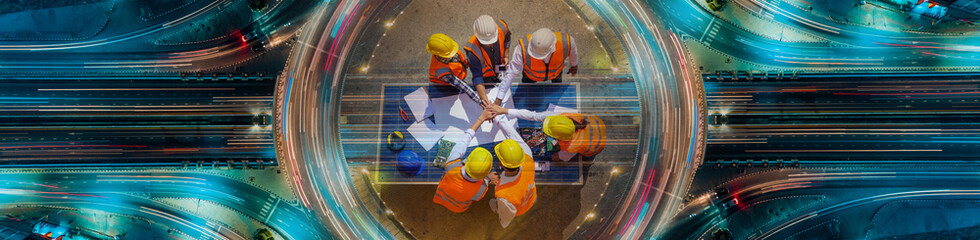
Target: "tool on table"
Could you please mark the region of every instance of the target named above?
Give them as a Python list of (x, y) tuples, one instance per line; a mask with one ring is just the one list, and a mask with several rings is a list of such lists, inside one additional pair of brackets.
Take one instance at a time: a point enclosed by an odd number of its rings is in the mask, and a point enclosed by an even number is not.
[(407, 112), (405, 110), (404, 111), (400, 105), (399, 108), (399, 114), (401, 118), (403, 121), (408, 122), (409, 120), (409, 118)]

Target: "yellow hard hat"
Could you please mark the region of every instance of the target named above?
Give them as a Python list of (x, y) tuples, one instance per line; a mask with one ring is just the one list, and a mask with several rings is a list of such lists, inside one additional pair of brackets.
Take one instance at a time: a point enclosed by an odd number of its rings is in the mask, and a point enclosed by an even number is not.
[(517, 141), (511, 139), (507, 139), (496, 145), (494, 149), (497, 157), (500, 161), (502, 166), (509, 168), (517, 168), (521, 166), (525, 158), (525, 154), (523, 149)]
[(572, 140), (575, 130), (575, 125), (573, 121), (569, 118), (565, 116), (557, 115), (546, 117), (543, 123), (543, 131), (548, 135), (556, 139), (561, 140)]
[(438, 33), (432, 35), (429, 39), (426, 48), (428, 52), (439, 57), (446, 58), (451, 58), (455, 56), (458, 50), (458, 44), (454, 41), (448, 36), (442, 33)]
[(466, 173), (472, 178), (477, 179), (482, 179), (487, 176), (491, 169), (493, 161), (492, 162), (492, 157), (489, 151), (481, 147), (477, 147), (469, 154), (464, 165)]

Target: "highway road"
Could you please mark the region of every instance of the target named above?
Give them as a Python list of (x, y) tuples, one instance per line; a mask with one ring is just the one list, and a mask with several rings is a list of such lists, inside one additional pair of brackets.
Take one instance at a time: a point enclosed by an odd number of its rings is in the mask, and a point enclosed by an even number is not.
[[(695, 239), (709, 236), (716, 229), (726, 227), (738, 238), (751, 239), (785, 239), (825, 222), (832, 221), (840, 222), (839, 229), (834, 233), (839, 238), (845, 239), (862, 238), (871, 226), (867, 224), (876, 210), (883, 204), (910, 200), (975, 199), (980, 193), (975, 187), (980, 179), (971, 169), (946, 168), (934, 171), (925, 171), (915, 168), (900, 168), (879, 167), (839, 169), (823, 168), (785, 169), (752, 173), (724, 183), (716, 188), (728, 188), (731, 192), (718, 198), (713, 197), (714, 188), (696, 193), (695, 197), (686, 203), (682, 211), (673, 219), (670, 229), (664, 237), (672, 239)], [(779, 203), (775, 209), (782, 209), (780, 213), (764, 212), (768, 203), (791, 198), (810, 198), (810, 202), (788, 203)], [(722, 202), (736, 198), (740, 201), (730, 210), (720, 206)], [(770, 221), (748, 223), (734, 222), (739, 220), (752, 221), (750, 215), (755, 215)]]
[[(266, 190), (240, 180), (207, 173), (163, 171), (148, 172), (137, 172), (110, 170), (95, 172), (42, 172), (26, 171), (5, 171), (0, 174), (0, 203), (25, 205), (36, 204), (63, 207), (95, 209), (125, 215), (143, 217), (168, 226), (196, 239), (251, 239), (251, 233), (238, 233), (209, 218), (218, 216), (189, 212), (158, 202), (162, 198), (185, 198), (206, 200), (234, 210), (257, 221), (263, 222), (290, 239), (321, 239), (328, 234), (324, 228), (311, 219), (312, 215), (308, 210), (280, 198)], [(200, 209), (201, 213), (210, 211), (206, 209)]]
[[(391, 10), (397, 1), (286, 1), (274, 6), (243, 32), (260, 31), (268, 37), (241, 42), (242, 31), (204, 42), (170, 45), (152, 44), (154, 38), (216, 13), (233, 1), (199, 2), (167, 19), (154, 19), (131, 29), (115, 29), (113, 34), (73, 43), (21, 42), (0, 45), (0, 82), (6, 87), (0, 90), (0, 166), (18, 167), (99, 165), (172, 166), (245, 160), (283, 166), (290, 175), (299, 203), (281, 203), (278, 197), (252, 185), (207, 173), (179, 172), (40, 173), (30, 172), (2, 173), (0, 202), (84, 207), (147, 217), (199, 238), (243, 238), (246, 233), (223, 233), (203, 218), (159, 203), (150, 198), (188, 197), (213, 201), (265, 222), (290, 239), (386, 239), (394, 237), (356, 195), (351, 177), (360, 174), (347, 165), (339, 137), (340, 98), (351, 52), (372, 17)], [(580, 238), (692, 238), (704, 235), (727, 220), (704, 191), (686, 204), (683, 199), (699, 166), (709, 167), (721, 160), (793, 160), (821, 166), (845, 163), (957, 163), (979, 161), (970, 151), (980, 145), (976, 123), (979, 74), (937, 75), (811, 74), (818, 70), (854, 70), (976, 68), (978, 35), (939, 35), (875, 30), (823, 20), (783, 1), (733, 0), (729, 6), (770, 13), (776, 21), (808, 31), (825, 41), (789, 42), (765, 38), (718, 19), (691, 1), (609, 1), (586, 1), (626, 49), (641, 103), (639, 151), (629, 185), (605, 197), (596, 210), (601, 220), (583, 224), (572, 236)], [(747, 238), (785, 238), (857, 206), (899, 199), (928, 197), (975, 196), (975, 180), (947, 184), (954, 179), (975, 179), (970, 173), (953, 171), (926, 173), (903, 170), (818, 170), (830, 174), (818, 175), (804, 168), (777, 171), (728, 184), (747, 206), (784, 196), (833, 195), (837, 197), (760, 229), (738, 232)], [(193, 72), (233, 66), (260, 55), (248, 49), (263, 40), (276, 47), (296, 38), (283, 75), (267, 74), (279, 81), (189, 80), (177, 73), (133, 74), (138, 71), (167, 72)], [(807, 71), (797, 78), (765, 81), (698, 77), (698, 56), (691, 56), (684, 44), (699, 42), (738, 59), (761, 64)], [(72, 73), (108, 71), (119, 75), (93, 77)], [(56, 70), (60, 76), (28, 76), (39, 72)], [(264, 115), (274, 115), (279, 122), (261, 120)]]
[(237, 74), (210, 75), (200, 78), (175, 74), (150, 74), (106, 76), (14, 76), (0, 77), (0, 152), (0, 168), (20, 167), (171, 166), (182, 166), (186, 161), (196, 168), (199, 161), (206, 167), (227, 166), (231, 163), (241, 168), (246, 161), (252, 167), (276, 165), (272, 137), (271, 119), (275, 74), (252, 74), (248, 76)]
[[(262, 53), (249, 51), (253, 45), (265, 42), (268, 48), (282, 45), (293, 37), (308, 19), (312, 9), (322, 3), (317, 1), (277, 1), (244, 28), (207, 41), (178, 44), (155, 44), (154, 40), (166, 34), (183, 29), (222, 12), (222, 10), (235, 2), (228, 0), (194, 2), (162, 17), (105, 30), (106, 34), (100, 35), (88, 40), (68, 42), (62, 41), (7, 41), (0, 45), (0, 71), (32, 73), (41, 69), (71, 72), (99, 72), (125, 70), (181, 71), (188, 72), (202, 71), (231, 66), (244, 62)], [(242, 36), (254, 32), (260, 37), (242, 41)], [(117, 11), (137, 11), (140, 9), (117, 9)], [(110, 21), (127, 21), (123, 19), (110, 19)]]
[(742, 7), (757, 12), (761, 8), (775, 14), (773, 20), (807, 32), (825, 40), (817, 42), (787, 42), (760, 36), (728, 22), (716, 19), (712, 13), (702, 8), (692, 1), (648, 1), (650, 8), (672, 31), (703, 43), (712, 48), (739, 59), (768, 66), (786, 67), (802, 70), (835, 70), (842, 69), (889, 70), (953, 68), (972, 69), (976, 66), (968, 60), (980, 58), (976, 49), (977, 35), (943, 35), (908, 32), (889, 32), (866, 27), (843, 24), (827, 20), (795, 7), (783, 1), (736, 0), (726, 7)]
[(767, 80), (720, 80), (715, 77), (705, 78), (710, 122), (705, 165), (715, 165), (719, 160), (726, 166), (737, 160), (743, 166), (750, 158), (757, 166), (764, 158), (773, 164), (780, 159), (784, 161), (797, 160), (802, 164), (895, 164), (934, 161), (945, 163), (967, 163), (979, 160), (974, 151), (980, 142), (980, 129), (976, 128), (980, 111), (979, 73), (923, 73), (911, 74), (855, 73), (851, 74), (818, 74), (800, 75), (797, 79)]

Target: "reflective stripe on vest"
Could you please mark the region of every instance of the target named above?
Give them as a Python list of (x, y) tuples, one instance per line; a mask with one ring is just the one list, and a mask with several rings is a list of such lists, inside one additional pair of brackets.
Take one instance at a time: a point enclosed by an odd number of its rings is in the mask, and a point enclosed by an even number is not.
[(461, 61), (456, 62), (456, 61), (445, 63), (440, 62), (434, 55), (431, 57), (429, 73), (430, 73), (429, 78), (431, 82), (436, 83), (447, 85), (449, 85), (442, 80), (442, 77), (448, 74), (454, 74), (458, 79), (464, 80), (466, 76), (466, 71), (468, 66), (468, 62), (465, 56), (461, 51), (457, 50), (457, 55)]
[(518, 177), (514, 181), (503, 184), (496, 187), (495, 197), (503, 198), (516, 207), (516, 212), (515, 216), (520, 216), (531, 208), (536, 201), (536, 187), (534, 177), (534, 170), (535, 164), (533, 160), (529, 155), (525, 155), (525, 160), (521, 167)]
[(433, 198), (433, 202), (439, 204), (456, 213), (462, 212), (468, 209), (472, 203), (481, 199), (487, 190), (487, 186), (483, 184), (482, 180), (475, 182), (470, 182), (464, 179), (462, 175), (462, 167), (455, 167), (447, 171), (438, 185), (436, 193)]
[[(483, 49), (476, 36), (474, 35), (469, 40), (467, 44), (463, 49), (470, 52), (479, 59), (468, 59), (475, 61), (480, 61), (483, 67), (482, 72), (484, 77), (493, 77), (497, 76), (496, 67), (492, 65), (492, 62), (489, 55)], [(504, 50), (510, 46), (504, 46), (504, 41), (507, 31), (509, 31), (507, 25), (501, 19), (496, 22), (498, 29), (498, 35), (497, 46), (500, 59), (506, 58)]]
[(555, 45), (555, 51), (551, 55), (547, 62), (533, 58), (528, 53), (528, 44), (531, 36), (530, 34), (519, 40), (519, 44), (521, 47), (522, 54), (521, 54), (524, 65), (524, 74), (530, 79), (534, 81), (543, 81), (552, 80), (558, 77), (558, 76), (564, 68), (564, 63), (569, 54), (569, 48), (570, 46), (568, 34), (559, 33), (555, 32), (557, 40)]

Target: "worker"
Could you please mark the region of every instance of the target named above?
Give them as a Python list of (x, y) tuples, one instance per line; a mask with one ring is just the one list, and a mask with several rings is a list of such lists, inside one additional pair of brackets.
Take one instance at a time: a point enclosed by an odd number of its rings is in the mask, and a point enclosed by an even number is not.
[(490, 152), (484, 148), (478, 147), (471, 151), (465, 162), (460, 159), (475, 135), (475, 131), (480, 128), (481, 124), (492, 116), (488, 111), (484, 111), (478, 119), (464, 134), (463, 138), (455, 142), (448, 159), (454, 159), (446, 164), (447, 171), (439, 183), (433, 201), (441, 205), (453, 212), (459, 213), (467, 210), (473, 202), (478, 201), (483, 198), (491, 181), (495, 183), (499, 180), (499, 175), (495, 173), (490, 173), (493, 161)]
[(562, 72), (567, 58), (570, 66), (567, 72), (573, 76), (577, 74), (578, 66), (578, 56), (577, 49), (574, 39), (566, 34), (554, 32), (547, 28), (542, 28), (519, 40), (516, 50), (506, 68), (506, 72), (497, 85), (501, 90), (497, 92), (495, 103), (503, 100), (510, 89), (514, 78), (521, 74), (523, 83), (531, 83), (551, 80), (555, 83), (562, 82)]
[[(472, 83), (476, 86), (476, 90), (484, 104), (490, 103), (486, 95), (486, 85), (500, 83), (498, 76), (504, 72), (500, 70), (505, 66), (507, 61), (506, 57), (510, 47), (511, 39), (511, 33), (506, 23), (502, 20), (494, 20), (490, 15), (480, 15), (474, 23), (474, 34), (469, 40), (464, 48), (469, 64), (469, 69), (472, 74)], [(500, 101), (495, 104), (500, 105)]]
[(490, 200), (491, 211), (497, 213), (501, 226), (505, 228), (510, 224), (515, 217), (523, 215), (533, 206), (536, 201), (535, 170), (535, 164), (530, 154), (531, 150), (513, 126), (507, 125), (507, 116), (499, 115), (492, 121), (500, 128), (506, 139), (495, 146), (494, 151), (504, 170), (496, 182), (492, 182), (495, 186), (495, 198)]
[(591, 114), (547, 112), (537, 112), (521, 109), (509, 109), (494, 105), (486, 109), (497, 115), (504, 115), (510, 118), (515, 118), (533, 121), (543, 122), (542, 129), (545, 133), (558, 141), (561, 150), (557, 155), (559, 160), (563, 161), (567, 161), (575, 157), (582, 159), (588, 159), (593, 157), (604, 149), (606, 142), (606, 128), (604, 122), (596, 116)]
[(434, 83), (451, 86), (456, 88), (470, 97), (474, 101), (483, 105), (483, 102), (473, 89), (464, 82), (468, 65), (469, 64), (465, 55), (461, 54), (458, 44), (447, 35), (441, 33), (437, 33), (430, 36), (426, 48), (428, 52), (432, 54), (429, 71), (429, 80)]

